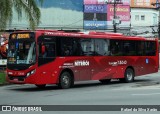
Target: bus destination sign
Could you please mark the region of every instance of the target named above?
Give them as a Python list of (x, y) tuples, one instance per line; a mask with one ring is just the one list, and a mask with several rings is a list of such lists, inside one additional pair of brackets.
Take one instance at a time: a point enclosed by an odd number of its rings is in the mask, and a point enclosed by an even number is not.
[(26, 34), (17, 34), (17, 39), (30, 38), (30, 34), (28, 33), (24, 33)]
[(20, 33), (18, 34), (13, 34), (11, 35), (11, 39), (17, 39), (15, 38), (20, 39), (24, 39), (28, 38), (26, 39), (30, 38), (30, 34), (28, 33)]

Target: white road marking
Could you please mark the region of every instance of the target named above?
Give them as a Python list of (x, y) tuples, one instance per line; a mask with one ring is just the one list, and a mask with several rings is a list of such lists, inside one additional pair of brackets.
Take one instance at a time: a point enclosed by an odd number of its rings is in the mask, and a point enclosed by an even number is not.
[(125, 91), (129, 91), (128, 90), (130, 91), (135, 90), (160, 90), (160, 88), (156, 88), (156, 87), (149, 88), (145, 87), (146, 88), (142, 87), (144, 88), (121, 88), (113, 89), (111, 90), (118, 91), (123, 91), (121, 90)]
[(131, 94), (134, 96), (145, 96), (156, 95), (160, 95), (160, 93), (149, 93), (147, 94)]

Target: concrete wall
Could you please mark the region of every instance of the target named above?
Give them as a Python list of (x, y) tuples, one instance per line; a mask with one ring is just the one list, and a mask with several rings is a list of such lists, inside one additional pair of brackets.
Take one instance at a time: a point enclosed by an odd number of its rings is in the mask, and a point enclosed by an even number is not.
[(45, 9), (43, 8), (41, 9), (42, 15), (40, 27), (62, 27), (77, 28), (82, 28), (83, 26), (83, 12), (76, 11), (72, 10), (66, 10), (59, 8), (49, 8)]
[[(48, 0), (44, 0), (43, 6), (40, 6), (41, 14), (41, 22), (39, 26), (39, 27), (46, 28), (62, 27), (77, 28), (83, 28), (83, 0)], [(8, 29), (15, 29), (13, 28), (20, 29), (25, 29), (29, 27), (28, 24), (28, 22), (24, 13), (21, 20), (18, 19), (17, 15), (14, 10), (13, 15), (13, 17), (11, 25), (8, 26)]]

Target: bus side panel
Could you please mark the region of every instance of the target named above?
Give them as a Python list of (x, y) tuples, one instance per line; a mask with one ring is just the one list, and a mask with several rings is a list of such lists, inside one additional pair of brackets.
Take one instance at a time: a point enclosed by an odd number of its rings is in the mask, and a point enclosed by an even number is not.
[(124, 78), (125, 71), (127, 67), (132, 67), (135, 73), (135, 76), (138, 76), (146, 74), (151, 73), (157, 72), (156, 64), (156, 60), (155, 57), (136, 56), (131, 56), (123, 57), (121, 56), (115, 57), (111, 56), (113, 57), (94, 57), (95, 63), (94, 61), (94, 66), (91, 67), (95, 69), (92, 70), (92, 74), (91, 79), (94, 80), (107, 79), (120, 78)]
[(135, 70), (135, 76), (138, 76), (147, 74), (154, 73), (158, 71), (157, 60), (155, 55), (154, 57), (150, 56), (146, 57), (148, 56), (141, 56), (143, 57), (140, 56), (136, 58), (138, 59), (135, 61), (135, 67), (136, 65)]
[(145, 71), (145, 74), (148, 74), (158, 72), (158, 66), (157, 62), (158, 64), (157, 57), (155, 56), (153, 57), (146, 57), (146, 62), (145, 66), (146, 64), (145, 69), (146, 67)]
[(39, 84), (55, 84), (57, 80), (58, 76), (57, 75), (58, 70), (57, 67), (54, 66), (54, 62), (51, 63), (42, 65), (43, 66), (38, 67), (37, 71), (37, 75), (35, 76), (37, 76), (35, 80), (37, 81), (34, 83)]
[(108, 79), (119, 78), (123, 78), (124, 76), (125, 71), (128, 65), (129, 66), (136, 67), (135, 64), (134, 65), (136, 59), (133, 57), (113, 57), (113, 56), (111, 57), (107, 56), (109, 57), (105, 56), (107, 57), (97, 57), (93, 58), (95, 59), (94, 68), (93, 66), (94, 70), (93, 71), (95, 72), (91, 74), (93, 74), (92, 77), (93, 80)]
[(160, 67), (160, 52), (159, 54), (159, 69)]

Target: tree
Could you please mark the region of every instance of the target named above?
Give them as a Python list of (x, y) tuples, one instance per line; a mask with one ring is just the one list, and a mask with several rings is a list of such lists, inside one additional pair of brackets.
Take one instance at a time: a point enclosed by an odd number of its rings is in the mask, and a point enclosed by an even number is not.
[(1, 30), (5, 30), (7, 26), (7, 24), (11, 24), (13, 15), (13, 10), (17, 12), (18, 16), (18, 19), (21, 20), (22, 18), (22, 16), (23, 12), (28, 20), (29, 25), (31, 29), (35, 29), (35, 27), (39, 25), (40, 21), (40, 19), (41, 15), (40, 10), (38, 6), (38, 3), (41, 3), (42, 6), (43, 0), (0, 0), (0, 28)]

